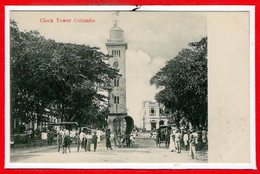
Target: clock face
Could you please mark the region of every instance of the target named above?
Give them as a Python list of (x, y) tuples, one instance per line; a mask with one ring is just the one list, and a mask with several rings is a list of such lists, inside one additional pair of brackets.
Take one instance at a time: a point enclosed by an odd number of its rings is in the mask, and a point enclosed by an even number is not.
[(118, 62), (114, 62), (113, 64), (113, 68), (118, 69), (119, 65), (119, 63)]

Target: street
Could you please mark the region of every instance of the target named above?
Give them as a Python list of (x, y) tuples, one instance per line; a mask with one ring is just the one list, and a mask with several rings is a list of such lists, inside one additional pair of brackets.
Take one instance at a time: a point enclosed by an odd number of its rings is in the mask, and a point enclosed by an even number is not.
[(11, 162), (18, 163), (172, 163), (170, 162), (179, 163), (207, 163), (208, 156), (207, 151), (198, 151), (198, 158), (197, 160), (190, 158), (188, 151), (184, 151), (180, 154), (173, 152), (163, 146), (157, 148), (154, 140), (149, 138), (149, 133), (140, 133), (137, 137), (136, 142), (136, 146), (131, 148), (121, 148), (113, 146), (113, 150), (107, 150), (105, 146), (105, 140), (102, 140), (98, 145), (96, 153), (93, 150), (93, 146), (90, 152), (86, 152), (82, 149), (78, 152), (76, 151), (76, 147), (72, 145), (71, 153), (64, 154), (57, 152), (57, 147), (56, 145), (36, 147), (16, 148), (11, 148)]

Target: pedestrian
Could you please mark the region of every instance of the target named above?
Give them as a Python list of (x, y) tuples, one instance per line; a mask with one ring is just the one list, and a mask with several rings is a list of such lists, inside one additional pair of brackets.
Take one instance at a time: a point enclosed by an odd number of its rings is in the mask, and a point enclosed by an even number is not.
[(106, 136), (106, 146), (107, 150), (110, 150), (108, 149), (113, 150), (111, 145), (110, 134), (111, 134), (110, 129), (107, 129), (105, 136)]
[(133, 147), (135, 147), (136, 141), (136, 137), (137, 135), (136, 130), (133, 134), (133, 138), (132, 143)]
[(48, 130), (47, 133), (47, 143), (48, 145), (52, 145), (53, 138), (53, 134), (51, 130)]
[(123, 147), (124, 139), (121, 133), (120, 132), (118, 138), (119, 136), (119, 147)]
[(69, 136), (69, 140), (68, 149), (70, 153), (71, 151), (71, 145), (73, 142), (76, 135), (71, 131), (68, 131)]
[(126, 147), (128, 147), (129, 148), (131, 143), (130, 138), (130, 134), (126, 134)]
[(85, 150), (86, 152), (87, 148), (86, 150), (86, 144), (87, 140), (86, 139), (86, 135), (84, 131), (85, 130), (81, 131), (80, 135), (78, 136), (80, 136), (81, 148)]
[[(192, 130), (189, 132), (191, 132), (189, 136), (189, 140), (191, 140), (191, 136), (193, 136), (195, 144), (196, 147), (196, 137), (197, 135), (195, 130), (194, 129), (190, 129)], [(192, 155), (192, 150), (190, 145), (189, 154)], [(190, 144), (190, 143), (189, 142), (189, 144)]]
[(50, 145), (52, 145), (54, 138), (54, 134), (52, 130), (51, 129), (49, 136), (50, 134), (49, 141)]
[(87, 135), (88, 131), (87, 133), (88, 130), (85, 130), (84, 132), (85, 134), (84, 141), (83, 145), (84, 143), (84, 150), (87, 151), (87, 146), (88, 140), (87, 139)]
[(196, 139), (192, 133), (190, 139), (190, 143), (191, 155), (192, 159), (197, 159), (196, 150)]
[[(27, 133), (27, 134), (31, 141), (32, 139), (33, 141), (32, 131), (32, 130), (33, 129), (29, 128), (26, 133)], [(48, 143), (49, 145), (49, 142)]]
[(166, 148), (169, 148), (170, 140), (170, 130), (166, 130), (165, 135), (165, 144)]
[(198, 146), (198, 134), (197, 129), (193, 131), (193, 135), (195, 139), (195, 145), (197, 149)]
[(69, 147), (70, 142), (70, 138), (69, 131), (66, 129), (64, 129), (63, 140), (63, 153), (66, 153), (67, 155), (67, 150)]
[(75, 134), (77, 147), (77, 151), (78, 153), (81, 146), (80, 134), (79, 131), (76, 131), (76, 136)]
[(131, 147), (134, 147), (135, 143), (135, 140), (132, 132), (130, 136), (130, 141)]
[(133, 133), (134, 138), (136, 138), (136, 136), (138, 136), (137, 130), (134, 130)]
[(185, 150), (188, 150), (188, 143), (189, 139), (187, 131), (184, 132), (183, 140), (185, 148)]
[(153, 139), (156, 141), (157, 138), (156, 138), (158, 134), (158, 130), (155, 130), (153, 133)]
[(58, 130), (57, 137), (58, 151), (59, 153), (62, 146), (63, 148), (64, 138), (64, 129), (62, 126), (60, 130)]
[(100, 143), (101, 139), (101, 130), (98, 129), (96, 133), (97, 137), (97, 142)]
[(170, 138), (171, 136), (169, 148), (171, 152), (175, 152), (176, 151), (175, 140), (175, 135), (172, 131)]
[(150, 139), (153, 139), (153, 130), (151, 130), (150, 133)]
[(92, 142), (94, 146), (94, 152), (96, 152), (98, 140), (97, 132), (94, 132), (94, 134), (92, 138)]
[(91, 150), (92, 136), (91, 131), (89, 131), (86, 136), (87, 142), (87, 151), (91, 151)]
[(203, 129), (199, 128), (197, 130), (198, 139), (197, 137), (198, 145), (197, 150), (199, 150), (203, 148), (202, 135), (202, 130)]
[(179, 130), (177, 130), (175, 134), (175, 141), (176, 145), (177, 153), (181, 153), (181, 147), (180, 143), (181, 139), (181, 135)]
[(207, 133), (205, 129), (206, 128), (203, 128), (202, 133), (202, 146), (203, 150), (205, 150), (207, 142)]
[(156, 133), (155, 135), (154, 133), (156, 145), (158, 147), (159, 146), (160, 148), (160, 137), (161, 133), (160, 135), (159, 129)]
[(116, 137), (115, 133), (111, 133), (110, 136), (110, 141), (115, 143), (113, 144), (116, 146), (117, 146)]

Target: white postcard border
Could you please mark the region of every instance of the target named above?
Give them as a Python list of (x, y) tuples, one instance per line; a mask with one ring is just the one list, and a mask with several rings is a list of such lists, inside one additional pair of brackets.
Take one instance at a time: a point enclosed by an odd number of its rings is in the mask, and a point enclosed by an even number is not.
[(255, 6), (228, 5), (222, 6), (218, 5), (186, 6), (177, 6), (171, 5), (167, 6), (140, 6), (137, 11), (181, 11), (200, 12), (198, 11), (207, 12), (219, 12), (217, 11), (226, 12), (243, 12), (245, 11), (250, 13), (250, 163), (202, 163), (198, 164), (194, 163), (164, 163), (160, 164), (152, 163), (95, 163), (75, 163), (71, 164), (61, 163), (10, 163), (10, 102), (10, 59), (10, 32), (9, 28), (10, 24), (10, 11), (61, 11), (114, 11), (118, 10), (123, 11), (131, 11), (137, 6), (5, 6), (5, 158), (5, 168), (37, 169), (41, 168), (56, 169), (60, 168), (67, 169), (256, 169), (256, 142), (255, 135), (256, 137), (255, 120)]

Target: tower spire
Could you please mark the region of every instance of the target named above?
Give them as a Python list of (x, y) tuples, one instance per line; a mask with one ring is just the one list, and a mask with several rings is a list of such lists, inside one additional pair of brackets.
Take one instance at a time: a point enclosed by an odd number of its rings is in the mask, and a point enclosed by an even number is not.
[(118, 21), (119, 15), (119, 11), (116, 11), (114, 14), (114, 26), (117, 26), (117, 24), (119, 20)]

